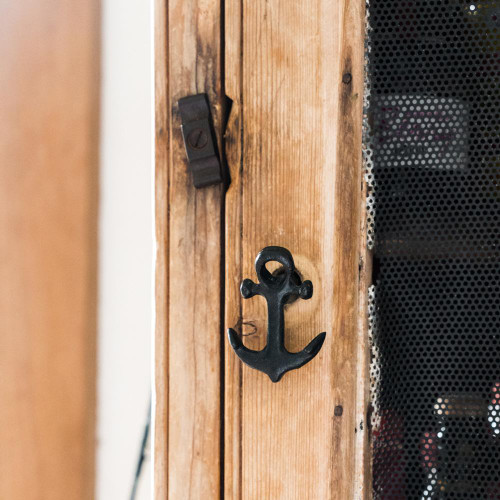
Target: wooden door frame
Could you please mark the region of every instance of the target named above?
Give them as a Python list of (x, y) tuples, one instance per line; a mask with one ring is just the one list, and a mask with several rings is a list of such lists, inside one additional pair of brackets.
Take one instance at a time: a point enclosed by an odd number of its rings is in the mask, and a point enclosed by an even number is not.
[(155, 498), (219, 498), (221, 485), (221, 394), (223, 218), (224, 187), (220, 185), (197, 190), (188, 174), (177, 103), (180, 98), (191, 94), (206, 93), (209, 99), (220, 151), (224, 108), (221, 75), (221, 14), (216, 1), (177, 1), (155, 0), (155, 108), (156, 166), (155, 173), (157, 254), (156, 259), (156, 317), (155, 342), (154, 453)]
[[(176, 0), (155, 0), (156, 169), (155, 174), (157, 251), (156, 264), (155, 405), (154, 446), (155, 498), (243, 498), (250, 494), (242, 490), (246, 472), (242, 463), (242, 403), (246, 398), (241, 364), (225, 341), (225, 327), (243, 324), (239, 283), (255, 255), (251, 243), (242, 239), (242, 217), (253, 217), (245, 203), (245, 190), (258, 181), (250, 175), (242, 182), (243, 170), (251, 160), (245, 153), (252, 125), (245, 121), (245, 104), (252, 96), (243, 95), (248, 81), (243, 73), (245, 49), (257, 42), (258, 28), (253, 23), (259, 16), (278, 15), (287, 28), (300, 21), (300, 6), (290, 9), (258, 0), (251, 5), (240, 0)], [(323, 121), (321, 132), (334, 133), (333, 172), (325, 171), (334, 194), (331, 208), (325, 192), (319, 207), (330, 212), (333, 253), (322, 253), (322, 269), (335, 269), (327, 298), (333, 309), (332, 322), (325, 327), (335, 341), (325, 344), (322, 364), (330, 370), (326, 377), (328, 391), (322, 412), (331, 416), (327, 483), (331, 498), (365, 498), (370, 496), (370, 442), (368, 416), (369, 384), (366, 300), (371, 272), (370, 255), (366, 249), (365, 184), (363, 180), (361, 147), (364, 76), (364, 0), (343, 0), (338, 3), (318, 0), (304, 8), (320, 10), (322, 33), (328, 33), (328, 21), (333, 35), (319, 47), (319, 58), (336, 66), (324, 74), (332, 77), (330, 108), (335, 122)], [(225, 194), (221, 186), (195, 190), (188, 174), (176, 105), (179, 97), (204, 92), (209, 95), (220, 150), (225, 152), (232, 183)], [(270, 386), (257, 383), (250, 386), (262, 398), (274, 396), (277, 405), (286, 408), (284, 385)], [(295, 378), (294, 390), (311, 391), (311, 378)], [(225, 127), (226, 95), (232, 100), (231, 114)], [(281, 91), (279, 82), (269, 81), (269, 91)], [(250, 134), (262, 141), (261, 131), (255, 128)], [(280, 110), (266, 110), (277, 118)], [(186, 300), (190, 291), (198, 300)], [(283, 114), (290, 108), (283, 101)], [(285, 237), (281, 241), (294, 243)]]

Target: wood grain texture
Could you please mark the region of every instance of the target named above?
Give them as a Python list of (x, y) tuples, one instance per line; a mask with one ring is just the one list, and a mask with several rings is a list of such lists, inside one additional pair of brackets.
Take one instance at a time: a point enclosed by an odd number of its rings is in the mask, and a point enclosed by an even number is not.
[[(339, 371), (336, 382), (335, 400), (348, 402), (343, 405), (345, 418), (333, 420), (337, 424), (332, 431), (342, 438), (333, 440), (333, 455), (339, 457), (346, 468), (338, 468), (333, 471), (333, 484), (342, 484), (348, 472), (352, 480), (353, 498), (369, 498), (371, 494), (369, 432), (370, 426), (368, 421), (369, 395), (369, 352), (367, 312), (368, 285), (371, 279), (371, 260), (366, 248), (366, 186), (362, 173), (362, 121), (363, 117), (365, 2), (357, 0), (345, 0), (342, 14), (341, 63), (341, 72), (343, 76), (351, 75), (351, 82), (344, 78), (340, 87), (336, 186), (335, 191), (335, 248), (334, 267), (336, 271), (334, 279), (334, 292), (336, 301), (334, 331), (342, 335), (342, 341), (334, 344), (334, 355)], [(355, 426), (355, 439), (353, 450), (345, 448), (343, 442), (352, 430), (352, 418)], [(347, 495), (350, 490), (346, 487), (340, 495)], [(351, 465), (354, 453), (354, 466)]]
[(77, 500), (93, 498), (95, 394), (96, 272), (97, 168), (99, 69), (99, 0), (28, 0), (21, 2), (10, 0), (1, 5), (0, 58), (3, 67), (0, 76), (0, 359), (1, 372), (0, 391), (0, 498), (12, 500)]
[(154, 359), (153, 428), (152, 438), (154, 477), (154, 500), (164, 500), (168, 498), (168, 331), (168, 258), (169, 227), (168, 223), (169, 165), (169, 138), (170, 128), (169, 124), (168, 81), (167, 38), (167, 8), (165, 0), (155, 0), (154, 9), (155, 113), (155, 227), (156, 247), (155, 270), (155, 320)]
[[(243, 117), (241, 87), (242, 73), (241, 61), (242, 39), (242, 14), (243, 4), (239, 1), (225, 1), (225, 93), (233, 100), (225, 137), (225, 151), (232, 184), (226, 194), (225, 223), (226, 257), (225, 262), (225, 325), (235, 325), (242, 329), (242, 320), (241, 299), (239, 288), (242, 278), (242, 185), (241, 181), (242, 171), (242, 129)], [(224, 499), (242, 499), (242, 445), (241, 436), (242, 414), (242, 365), (226, 340), (224, 352), (224, 395)]]
[[(301, 369), (287, 374), (279, 384), (272, 384), (265, 375), (240, 364), (226, 345), (225, 382), (225, 499), (351, 499), (365, 494), (355, 483), (359, 457), (364, 461), (364, 451), (356, 452), (366, 441), (356, 439), (366, 386), (358, 386), (358, 360), (367, 353), (360, 347), (360, 291), (361, 191), (361, 126), (362, 122), (364, 2), (316, 0), (305, 2), (243, 0), (226, 4), (226, 92), (235, 104), (226, 135), (227, 151), (232, 180), (226, 199), (226, 325), (243, 331), (245, 346), (260, 350), (266, 342), (266, 305), (260, 298), (242, 301), (237, 289), (241, 277), (255, 278), (253, 263), (259, 249), (272, 244), (289, 248), (302, 275), (314, 283), (314, 298), (289, 305), (285, 315), (287, 348), (300, 351), (317, 333), (327, 330), (327, 338), (320, 355)], [(341, 82), (344, 71), (352, 73), (352, 82), (347, 85)], [(334, 416), (337, 406), (342, 406), (342, 416)]]
[(373, 259), (372, 251), (367, 246), (368, 223), (367, 216), (367, 184), (363, 178), (362, 185), (361, 208), (361, 228), (359, 274), (358, 309), (357, 372), (357, 391), (355, 416), (356, 428), (356, 448), (354, 486), (354, 499), (372, 499), (372, 468), (373, 446), (371, 431), (370, 371), (371, 347), (369, 337), (368, 309), (369, 305), (369, 288), (372, 283)]
[(181, 132), (177, 103), (180, 97), (207, 92), (212, 109), (216, 133), (221, 138), (223, 114), (221, 76), (221, 8), (218, 0), (174, 0), (156, 2), (156, 224), (157, 231), (156, 350), (155, 492), (157, 499), (214, 499), (220, 497), (221, 471), (221, 423), (222, 275), (222, 229), (223, 189), (221, 185), (196, 190), (188, 172)]

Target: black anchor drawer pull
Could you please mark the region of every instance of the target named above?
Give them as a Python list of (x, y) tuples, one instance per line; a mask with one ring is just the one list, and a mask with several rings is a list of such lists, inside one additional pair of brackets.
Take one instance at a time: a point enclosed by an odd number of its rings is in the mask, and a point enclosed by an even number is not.
[[(299, 297), (306, 300), (312, 297), (313, 289), (312, 283), (308, 280), (301, 282), (295, 267), (292, 255), (286, 248), (275, 246), (269, 246), (260, 251), (255, 262), (256, 271), (259, 281), (259, 285), (248, 279), (244, 279), (241, 284), (240, 289), (242, 296), (247, 299), (259, 294), (266, 299), (268, 307), (268, 322), (267, 343), (264, 349), (260, 351), (255, 351), (245, 347), (237, 333), (232, 329), (228, 328), (228, 336), (232, 347), (240, 359), (249, 366), (267, 374), (273, 382), (278, 382), (286, 372), (301, 367), (313, 359), (322, 347), (326, 333), (320, 333), (301, 351), (297, 353), (291, 353), (286, 350), (284, 343), (284, 305), (291, 299)], [(272, 274), (266, 269), (265, 264), (272, 261), (278, 261), (283, 267), (283, 272), (276, 274)]]

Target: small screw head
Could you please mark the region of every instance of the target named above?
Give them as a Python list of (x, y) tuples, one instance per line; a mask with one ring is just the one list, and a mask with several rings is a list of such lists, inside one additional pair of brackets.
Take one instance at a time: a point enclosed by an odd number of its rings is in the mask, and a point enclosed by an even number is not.
[(342, 82), (345, 84), (349, 84), (352, 80), (352, 75), (349, 73), (345, 73), (342, 78)]
[(201, 150), (207, 145), (208, 141), (208, 136), (205, 130), (199, 128), (194, 129), (188, 134), (187, 141), (189, 145), (192, 149)]
[(339, 405), (335, 407), (334, 411), (334, 415), (338, 417), (342, 416), (343, 412), (343, 407), (340, 405)]

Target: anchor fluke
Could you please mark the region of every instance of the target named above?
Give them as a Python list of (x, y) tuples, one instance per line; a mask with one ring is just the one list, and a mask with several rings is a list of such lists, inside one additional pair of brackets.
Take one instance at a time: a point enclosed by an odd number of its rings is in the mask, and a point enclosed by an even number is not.
[(309, 343), (303, 350), (303, 352), (305, 352), (311, 355), (311, 360), (318, 353), (322, 346), (325, 339), (326, 333), (327, 332), (322, 332)]

